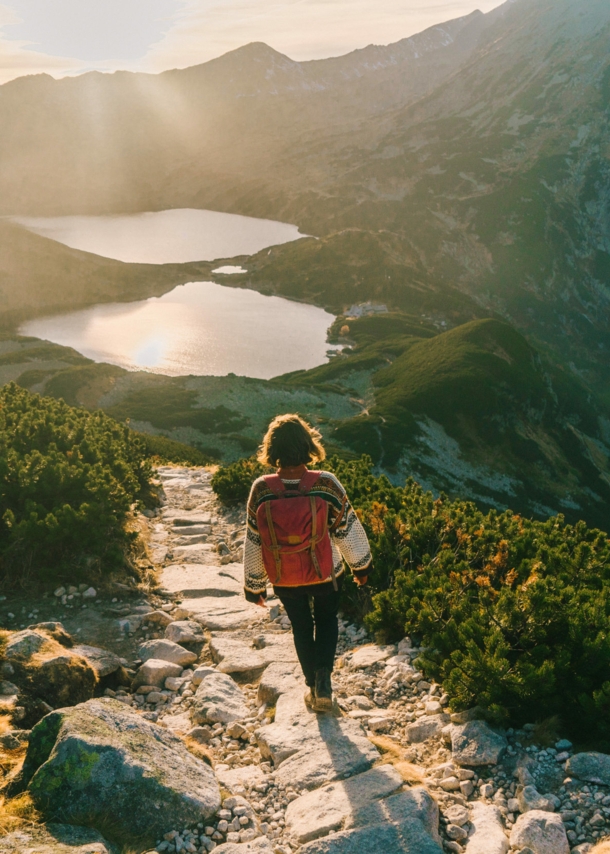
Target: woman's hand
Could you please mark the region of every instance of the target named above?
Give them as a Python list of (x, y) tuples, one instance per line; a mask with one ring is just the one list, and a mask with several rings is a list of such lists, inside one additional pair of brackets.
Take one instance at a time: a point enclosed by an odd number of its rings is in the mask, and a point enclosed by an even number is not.
[(368, 581), (368, 575), (364, 575), (366, 576), (355, 576), (355, 580), (358, 586), (362, 587), (366, 585)]
[(257, 599), (256, 605), (261, 607), (266, 608), (266, 602), (263, 596), (261, 595), (258, 600)]

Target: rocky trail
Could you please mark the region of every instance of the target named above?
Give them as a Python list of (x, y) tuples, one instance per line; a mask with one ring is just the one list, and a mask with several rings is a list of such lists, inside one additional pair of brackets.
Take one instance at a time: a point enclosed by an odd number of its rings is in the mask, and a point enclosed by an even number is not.
[[(378, 646), (360, 628), (341, 620), (338, 666), (333, 677), (338, 713), (318, 716), (303, 705), (305, 687), (295, 654), (288, 618), (272, 596), (265, 610), (244, 601), (242, 585), (243, 510), (222, 510), (212, 492), (208, 470), (164, 467), (157, 470), (164, 494), (162, 506), (141, 518), (160, 586), (147, 594), (122, 588), (106, 600), (92, 588), (63, 588), (28, 611), (3, 601), (0, 622), (13, 630), (0, 653), (0, 706), (24, 727), (0, 734), (0, 747), (16, 751), (28, 745), (23, 772), (11, 783), (10, 794), (28, 792), (51, 825), (19, 828), (0, 839), (1, 854), (111, 854), (120, 850), (107, 837), (154, 854), (257, 854), (440, 854), (444, 851), (471, 854), (585, 854), (610, 831), (610, 755), (575, 752), (567, 740), (543, 747), (535, 743), (535, 726), (499, 732), (477, 718), (476, 710), (453, 714), (440, 686), (427, 682), (417, 665), (419, 652), (407, 637), (396, 646)], [(31, 676), (35, 662), (38, 687), (35, 691)], [(30, 627), (16, 621), (35, 617)]]

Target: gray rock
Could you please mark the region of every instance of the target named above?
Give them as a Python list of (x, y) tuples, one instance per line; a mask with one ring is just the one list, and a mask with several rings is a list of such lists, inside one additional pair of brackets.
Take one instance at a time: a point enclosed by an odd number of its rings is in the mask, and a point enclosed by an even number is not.
[(73, 647), (72, 652), (85, 658), (93, 668), (99, 679), (103, 678), (115, 672), (121, 668), (121, 662), (119, 656), (108, 650), (81, 644)]
[(161, 610), (157, 610), (144, 614), (142, 619), (144, 624), (149, 624), (164, 628), (172, 622), (172, 618), (170, 614)]
[(189, 600), (189, 609), (194, 619), (207, 629), (214, 630), (237, 630), (251, 625), (267, 618), (267, 613), (259, 606), (252, 604), (237, 596), (227, 597), (207, 597)]
[(239, 766), (229, 769), (221, 769), (216, 772), (220, 783), (226, 790), (233, 791), (237, 787), (253, 786), (264, 781), (266, 776), (258, 765), (249, 765), (245, 766)]
[(386, 797), (402, 787), (404, 781), (399, 773), (389, 764), (368, 771), (344, 781), (332, 783), (302, 796), (289, 804), (285, 817), (287, 830), (302, 844), (343, 828), (347, 819), (354, 813), (380, 798)]
[(372, 665), (386, 660), (395, 654), (396, 650), (393, 646), (387, 647), (383, 647), (375, 644), (371, 644), (359, 648), (352, 653), (348, 663), (349, 669), (361, 669), (372, 666)]
[(266, 703), (270, 705), (277, 703), (278, 699), (281, 695), (298, 689), (300, 684), (303, 686), (302, 690), (305, 691), (305, 683), (298, 670), (298, 666), (292, 663), (279, 662), (271, 664), (264, 672), (259, 683), (258, 692), (258, 700), (261, 704)]
[(56, 824), (27, 826), (2, 837), (0, 841), (0, 849), (3, 854), (116, 854), (117, 849), (103, 838), (97, 831), (87, 828)]
[(510, 838), (511, 846), (518, 848), (528, 847), (536, 854), (569, 854), (570, 848), (562, 819), (559, 815), (541, 811), (530, 811), (518, 818), (512, 829)]
[(471, 721), (462, 725), (454, 726), (451, 732), (452, 754), (453, 761), (459, 765), (475, 767), (486, 765), (496, 765), (507, 746), (506, 738), (493, 730), (483, 721)]
[(568, 759), (566, 770), (568, 775), (575, 777), (583, 781), (605, 785), (610, 785), (610, 755), (594, 752), (587, 752), (574, 755)]
[(215, 722), (228, 723), (248, 717), (249, 711), (242, 691), (228, 675), (212, 671), (207, 674), (197, 689), (191, 709), (191, 718), (194, 723), (206, 723)]
[(509, 843), (504, 831), (500, 812), (498, 807), (479, 802), (475, 802), (472, 807), (471, 821), (473, 829), (468, 840), (465, 850), (466, 854), (506, 854), (509, 849)]
[(363, 826), (378, 823), (392, 823), (400, 827), (420, 825), (420, 835), (426, 834), (434, 841), (440, 844), (439, 825), (439, 812), (438, 805), (427, 790), (423, 786), (411, 788), (361, 807), (356, 805), (352, 815), (347, 817), (345, 828)]
[[(362, 734), (349, 729), (345, 726), (336, 729), (323, 725), (322, 721), (326, 719), (335, 723), (340, 723), (334, 718), (327, 714), (321, 719), (320, 734), (316, 737), (309, 738), (306, 745), (281, 763), (275, 774), (277, 780), (285, 785), (289, 784), (303, 789), (312, 790), (326, 783), (367, 771), (379, 758), (379, 753), (372, 743)], [(342, 724), (354, 724), (351, 720), (343, 719)]]
[(271, 842), (265, 837), (260, 837), (250, 842), (244, 843), (225, 843), (215, 848), (216, 854), (273, 854), (274, 848)]
[(10, 635), (4, 649), (3, 656), (7, 661), (21, 660), (25, 661), (30, 659), (32, 655), (39, 652), (42, 647), (48, 640), (43, 633), (28, 629)]
[(144, 663), (139, 669), (132, 686), (133, 690), (135, 690), (142, 685), (148, 685), (162, 688), (167, 677), (177, 677), (181, 675), (183, 669), (180, 665), (169, 662), (151, 658)]
[(158, 639), (147, 641), (138, 648), (138, 656), (145, 662), (151, 659), (161, 660), (185, 667), (197, 661), (197, 655), (181, 646), (169, 640)]
[(534, 810), (554, 812), (555, 806), (550, 800), (539, 793), (535, 786), (529, 785), (523, 788), (517, 795), (517, 799), (519, 803), (519, 809), (522, 814)]
[(440, 735), (443, 729), (447, 724), (449, 720), (448, 715), (444, 715), (427, 716), (423, 716), (416, 721), (408, 725), (405, 732), (408, 740), (412, 743), (421, 743), (433, 737)]
[(166, 628), (165, 636), (168, 640), (177, 644), (188, 643), (201, 643), (205, 641), (200, 623), (189, 620), (181, 620), (170, 623)]
[(219, 672), (240, 674), (244, 677), (250, 675), (254, 678), (262, 673), (266, 666), (266, 661), (261, 654), (243, 641), (220, 637), (213, 637), (210, 642), (210, 649), (213, 659), (217, 663)]
[(176, 546), (171, 548), (173, 559), (185, 563), (202, 564), (206, 558), (210, 557), (214, 550), (213, 545), (206, 543), (187, 545)]
[(378, 824), (337, 833), (329, 837), (310, 842), (299, 849), (299, 854), (442, 854), (442, 849), (439, 844), (429, 837), (421, 834), (419, 827), (412, 828), (408, 826), (398, 829), (395, 825), (387, 824)]
[(191, 606), (194, 600), (212, 597), (243, 597), (243, 566), (237, 569), (236, 565), (230, 565), (222, 568), (201, 564), (175, 564), (164, 568), (161, 577), (162, 585), (168, 592), (179, 595)]
[(26, 786), (35, 804), (45, 817), (60, 816), (68, 823), (101, 827), (111, 815), (115, 834), (126, 841), (143, 838), (151, 843), (177, 825), (181, 827), (209, 819), (220, 808), (220, 792), (214, 773), (208, 765), (191, 754), (180, 739), (138, 715), (118, 701), (102, 698), (48, 714), (32, 731), (22, 774), (21, 787)]
[(215, 668), (208, 665), (201, 665), (196, 668), (193, 674), (192, 679), (192, 683), (195, 688), (200, 685), (204, 678), (206, 678), (209, 674), (217, 672)]

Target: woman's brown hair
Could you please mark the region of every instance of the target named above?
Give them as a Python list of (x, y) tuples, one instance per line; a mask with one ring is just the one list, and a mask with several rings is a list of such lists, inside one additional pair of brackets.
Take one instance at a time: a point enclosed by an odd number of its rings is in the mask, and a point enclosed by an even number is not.
[(275, 417), (270, 424), (257, 455), (258, 461), (266, 465), (277, 467), (292, 467), (312, 463), (318, 463), (325, 459), (326, 454), (322, 444), (322, 437), (318, 430), (312, 427), (296, 414), (287, 414)]

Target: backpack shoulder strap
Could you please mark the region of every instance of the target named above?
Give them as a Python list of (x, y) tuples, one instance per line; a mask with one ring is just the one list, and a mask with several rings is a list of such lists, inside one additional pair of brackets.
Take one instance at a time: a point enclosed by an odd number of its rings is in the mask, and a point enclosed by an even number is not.
[(315, 484), (318, 480), (320, 476), (321, 472), (317, 471), (311, 471), (307, 470), (303, 475), (300, 481), (298, 488), (301, 493), (305, 494), (309, 493)]
[(269, 488), (274, 494), (279, 496), (283, 495), (285, 491), (285, 487), (281, 479), (277, 474), (263, 476), (266, 484)]

